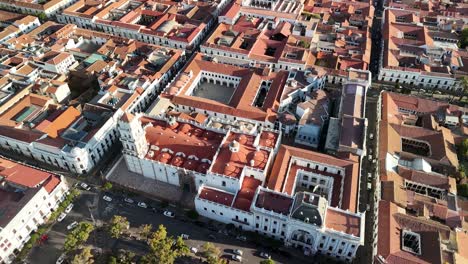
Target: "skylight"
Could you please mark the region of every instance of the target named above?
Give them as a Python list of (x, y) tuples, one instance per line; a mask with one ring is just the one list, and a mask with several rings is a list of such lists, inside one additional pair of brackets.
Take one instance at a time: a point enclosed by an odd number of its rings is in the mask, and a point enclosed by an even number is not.
[(421, 250), (420, 235), (417, 233), (407, 230), (403, 230), (402, 235), (402, 250), (409, 252), (414, 254), (421, 255)]

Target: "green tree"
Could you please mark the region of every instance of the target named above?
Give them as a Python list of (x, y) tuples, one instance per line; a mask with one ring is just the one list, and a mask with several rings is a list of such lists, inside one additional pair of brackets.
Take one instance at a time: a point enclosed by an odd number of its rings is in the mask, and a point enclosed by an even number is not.
[(118, 263), (121, 264), (130, 264), (132, 263), (134, 258), (135, 258), (135, 253), (131, 251), (125, 250), (119, 250), (118, 259)]
[(459, 157), (457, 157), (461, 160), (467, 160), (468, 158), (468, 139), (463, 139), (458, 146), (458, 153)]
[(110, 222), (109, 231), (110, 236), (117, 239), (120, 237), (124, 230), (128, 229), (129, 225), (129, 223), (126, 217), (121, 216), (117, 215), (114, 215)]
[(184, 240), (183, 240), (181, 236), (178, 236), (173, 245), (174, 250), (176, 251), (178, 256), (182, 256), (186, 255), (190, 253), (190, 249), (189, 248), (186, 244)]
[(43, 22), (47, 20), (47, 17), (45, 13), (42, 13), (38, 14), (38, 17), (41, 22)]
[(153, 233), (152, 237), (149, 242), (152, 254), (156, 263), (174, 263), (176, 256), (176, 252), (172, 250), (172, 246), (173, 240), (167, 237), (167, 230), (163, 225), (159, 225), (158, 230)]
[(144, 224), (139, 227), (139, 233), (140, 237), (144, 238), (145, 241), (147, 241), (151, 235), (152, 231), (153, 228), (151, 224)]
[[(460, 79), (460, 82), (462, 89), (460, 92), (459, 102), (460, 101), (462, 101), (465, 96), (468, 92), (468, 77), (465, 76)], [(463, 30), (464, 31), (467, 29)]]
[(71, 264), (90, 264), (94, 263), (92, 252), (90, 247), (85, 247), (79, 254), (75, 255), (75, 256), (71, 262)]
[(159, 225), (158, 228), (152, 235), (148, 242), (150, 248), (151, 253), (143, 257), (142, 263), (151, 263), (170, 264), (174, 263), (175, 259), (188, 253), (189, 252), (188, 248), (180, 236), (177, 240), (172, 237), (168, 237), (166, 229), (163, 225)]
[(267, 259), (263, 260), (259, 263), (262, 264), (274, 264), (276, 263), (272, 260), (270, 259)]
[(210, 264), (227, 264), (227, 260), (219, 258), (219, 257), (214, 256), (210, 256), (208, 257), (207, 258), (207, 263)]
[(206, 242), (202, 247), (202, 255), (206, 258), (207, 258), (211, 256), (218, 258), (221, 252), (220, 249), (215, 246), (214, 245), (214, 244), (210, 242)]
[(112, 183), (108, 182), (107, 181), (104, 185), (103, 183), (102, 189), (106, 191), (107, 191), (111, 190), (113, 186)]
[(300, 40), (298, 44), (299, 44), (299, 46), (307, 49), (310, 48), (310, 43), (306, 41), (302, 40)]
[(464, 28), (466, 29), (463, 29), (460, 35), (460, 40), (459, 44), (460, 48), (464, 49), (467, 45), (468, 47), (468, 28)]
[(117, 264), (118, 262), (117, 263), (117, 258), (113, 256), (110, 256), (107, 263), (110, 264)]
[(74, 230), (67, 235), (65, 240), (64, 247), (65, 251), (69, 252), (78, 248), (78, 246), (85, 242), (86, 242), (89, 237), (89, 234), (94, 230), (94, 226), (91, 223), (87, 222), (81, 222)]

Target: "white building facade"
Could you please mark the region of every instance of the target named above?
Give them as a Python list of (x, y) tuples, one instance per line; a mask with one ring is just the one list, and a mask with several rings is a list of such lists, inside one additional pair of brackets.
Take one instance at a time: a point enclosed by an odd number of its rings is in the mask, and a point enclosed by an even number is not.
[[(4, 225), (0, 227), (0, 263), (11, 263), (15, 258), (15, 252), (21, 250), (26, 242), (30, 239), (30, 235), (37, 230), (40, 225), (46, 222), (50, 215), (58, 206), (60, 202), (64, 200), (68, 192), (68, 186), (64, 177), (59, 175), (60, 179), (60, 183), (50, 192), (43, 186), (27, 190), (20, 187), (16, 190), (22, 190), (25, 194), (18, 203), (22, 204), (14, 216)], [(4, 190), (0, 190), (0, 192), (9, 192)], [(23, 201), (23, 199), (28, 199), (27, 201)]]

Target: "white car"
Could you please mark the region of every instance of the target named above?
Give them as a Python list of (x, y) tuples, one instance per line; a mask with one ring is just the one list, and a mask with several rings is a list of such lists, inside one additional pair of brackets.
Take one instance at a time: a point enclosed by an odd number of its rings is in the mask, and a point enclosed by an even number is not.
[(128, 203), (132, 204), (135, 202), (130, 198), (125, 198), (124, 201)]
[(142, 202), (139, 202), (137, 205), (142, 208), (147, 208), (147, 207), (146, 203)]
[(233, 260), (237, 261), (242, 262), (242, 257), (238, 255), (232, 255), (232, 260)]
[(75, 221), (73, 222), (69, 225), (67, 226), (67, 230), (71, 230), (75, 228), (77, 225), (78, 227), (78, 222)]
[(271, 257), (268, 253), (264, 252), (262, 252), (260, 253), (260, 257), (261, 257), (265, 259), (270, 259)]
[(72, 203), (68, 205), (65, 210), (65, 213), (68, 213), (66, 214), (70, 213), (73, 208), (74, 204)]
[(174, 218), (175, 216), (176, 215), (172, 212), (167, 210), (163, 212), (163, 215), (167, 217)]
[(374, 137), (374, 134), (372, 133), (369, 134), (369, 138), (371, 141)]
[(243, 255), (243, 251), (238, 249), (234, 249), (233, 252), (235, 255), (242, 256)]
[(81, 183), (80, 186), (85, 190), (90, 191), (91, 189), (91, 187), (85, 183)]
[(57, 221), (60, 222), (66, 217), (66, 213), (63, 213), (63, 212), (58, 216)]
[(199, 251), (198, 250), (196, 247), (190, 247), (190, 251), (195, 254)]
[(189, 235), (187, 234), (182, 234), (180, 235), (182, 239), (187, 240), (189, 239)]
[(62, 264), (64, 261), (66, 256), (67, 255), (64, 254), (60, 255), (56, 262), (56, 264)]
[(112, 200), (112, 198), (108, 196), (104, 195), (106, 196), (103, 196), (103, 200), (108, 201), (106, 202), (111, 202)]

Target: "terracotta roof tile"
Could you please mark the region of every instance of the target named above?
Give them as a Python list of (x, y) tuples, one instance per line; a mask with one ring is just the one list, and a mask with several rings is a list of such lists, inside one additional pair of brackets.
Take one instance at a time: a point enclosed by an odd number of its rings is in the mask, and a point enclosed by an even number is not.
[(358, 237), (360, 236), (361, 228), (361, 218), (356, 216), (352, 215), (336, 210), (332, 208), (327, 208), (325, 223), (324, 223), (326, 228), (332, 229), (339, 232), (343, 232)]
[[(291, 159), (295, 157), (326, 165), (328, 164), (334, 166), (344, 168), (345, 174), (343, 175), (333, 174), (321, 171), (316, 173), (323, 174), (335, 178), (332, 197), (332, 206), (339, 206), (339, 193), (337, 190), (343, 188), (343, 194), (341, 204), (341, 209), (348, 209), (354, 212), (356, 209), (356, 204), (359, 173), (359, 164), (356, 162), (346, 160), (342, 160), (325, 154), (283, 145), (281, 145), (277, 155), (271, 172), (267, 182), (268, 188), (281, 192), (292, 194), (296, 191), (292, 189), (296, 180), (296, 176), (295, 174), (299, 166), (293, 166), (289, 169), (289, 164), (293, 165)], [(301, 169), (308, 170), (314, 170), (314, 168), (301, 167)], [(344, 182), (342, 187), (341, 185), (341, 180), (344, 176)]]

